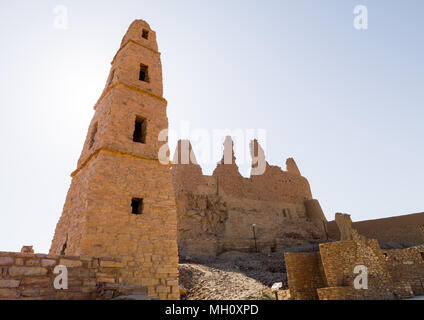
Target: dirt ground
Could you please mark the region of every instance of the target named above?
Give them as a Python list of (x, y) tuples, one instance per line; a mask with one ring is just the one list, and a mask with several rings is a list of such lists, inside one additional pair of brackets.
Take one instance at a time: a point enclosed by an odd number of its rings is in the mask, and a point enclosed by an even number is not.
[(270, 254), (259, 253), (227, 252), (215, 258), (193, 259), (186, 259), (182, 260), (179, 267), (180, 277), (180, 287), (187, 293), (181, 297), (186, 300), (274, 300), (275, 296), (270, 287), (277, 282), (283, 282), (283, 288), (287, 288), (287, 279), (286, 277), (283, 253), (268, 253)]

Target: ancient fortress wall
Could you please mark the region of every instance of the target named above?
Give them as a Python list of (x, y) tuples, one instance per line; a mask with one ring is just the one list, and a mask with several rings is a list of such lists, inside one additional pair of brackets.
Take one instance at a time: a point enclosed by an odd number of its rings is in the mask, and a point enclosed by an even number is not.
[[(173, 181), (176, 197), (178, 220), (178, 235), (180, 256), (205, 255), (216, 255), (229, 250), (250, 251), (269, 251), (309, 243), (318, 243), (326, 240), (326, 220), (318, 201), (313, 199), (307, 179), (302, 177), (293, 159), (288, 159), (286, 172), (276, 166), (270, 166), (265, 160), (262, 150), (256, 140), (252, 142), (252, 159), (260, 157), (265, 167), (263, 174), (253, 175), (249, 178), (242, 177), (235, 162), (232, 139), (227, 137), (224, 146), (224, 157), (211, 176), (203, 176), (201, 168), (196, 161), (189, 141), (179, 141), (172, 169)], [(184, 152), (192, 155), (183, 159)], [(231, 161), (224, 161), (227, 153)]]
[[(360, 234), (370, 238), (376, 239), (381, 243), (399, 243), (411, 246), (414, 245), (419, 245), (424, 243), (424, 213), (418, 213), (406, 215), (386, 218), (354, 222), (353, 226)], [(335, 221), (330, 221), (328, 224), (328, 229), (329, 237), (336, 240), (340, 238), (340, 234)]]
[[(133, 295), (147, 295), (147, 288), (122, 285), (122, 275), (123, 265), (118, 259), (106, 258), (80, 257), (47, 255), (43, 254), (31, 254), (0, 252), (0, 300), (104, 300), (124, 298)], [(55, 267), (60, 265), (67, 267), (68, 277), (68, 290), (55, 289), (54, 284), (55, 279), (61, 272), (54, 273)]]

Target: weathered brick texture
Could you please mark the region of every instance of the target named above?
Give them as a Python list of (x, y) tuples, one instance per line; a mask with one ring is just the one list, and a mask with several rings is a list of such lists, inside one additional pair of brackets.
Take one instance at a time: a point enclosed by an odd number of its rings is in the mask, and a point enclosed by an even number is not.
[[(111, 71), (105, 88), (95, 107), (95, 111), (76, 170), (72, 174), (72, 183), (68, 193), (61, 218), (57, 225), (50, 252), (52, 254), (100, 256), (108, 256), (118, 258), (122, 264), (121, 275), (124, 284), (148, 287), (148, 296), (153, 299), (179, 299), (179, 291), (175, 285), (178, 275), (177, 223), (175, 200), (170, 169), (170, 165), (161, 164), (158, 157), (160, 148), (167, 145), (167, 141), (158, 141), (159, 133), (168, 128), (166, 109), (167, 102), (163, 97), (161, 61), (157, 46), (155, 33), (146, 22), (137, 19), (130, 26), (112, 63)], [(137, 129), (136, 122), (143, 118), (143, 128), (144, 141), (136, 139), (134, 133)], [(133, 214), (132, 199), (143, 199), (142, 214)], [(147, 40), (142, 36), (147, 32)]]
[[(0, 252), (0, 300), (101, 300), (118, 299), (130, 295), (138, 295), (147, 296), (147, 287), (127, 286), (123, 284), (122, 270), (123, 265), (119, 260), (111, 258), (76, 257), (39, 254), (28, 254), (4, 252)], [(55, 266), (67, 266), (68, 276), (68, 289), (56, 289), (53, 282), (59, 274), (54, 273)]]
[[(349, 216), (338, 214), (339, 225), (345, 238), (351, 238), (351, 240), (324, 243), (319, 245), (319, 253), (314, 254), (294, 253), (285, 253), (285, 259), (291, 296), (295, 299), (348, 300), (371, 299), (398, 299), (424, 294), (424, 250), (423, 246), (399, 250), (381, 250), (377, 239), (369, 239), (361, 235), (353, 228)], [(354, 272), (355, 266), (366, 266), (368, 275), (368, 289), (358, 289), (354, 287), (354, 281), (358, 274)]]

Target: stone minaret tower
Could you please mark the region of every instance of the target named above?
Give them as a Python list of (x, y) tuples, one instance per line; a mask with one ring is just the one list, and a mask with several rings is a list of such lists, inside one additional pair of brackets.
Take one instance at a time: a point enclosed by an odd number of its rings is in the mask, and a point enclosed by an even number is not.
[(137, 20), (132, 23), (123, 39), (120, 47), (112, 62), (112, 66), (106, 86), (95, 107), (95, 111), (77, 168), (72, 174), (72, 183), (68, 193), (62, 215), (58, 223), (50, 251), (51, 254), (78, 255), (121, 258), (124, 266), (122, 277), (127, 284), (139, 285), (148, 287), (149, 297), (155, 299), (179, 299), (178, 276), (177, 220), (174, 194), (169, 163), (162, 164), (158, 156), (159, 150), (167, 147), (166, 135), (162, 132), (169, 127), (166, 112), (167, 101), (163, 97), (161, 61), (157, 45), (155, 32), (143, 20)]

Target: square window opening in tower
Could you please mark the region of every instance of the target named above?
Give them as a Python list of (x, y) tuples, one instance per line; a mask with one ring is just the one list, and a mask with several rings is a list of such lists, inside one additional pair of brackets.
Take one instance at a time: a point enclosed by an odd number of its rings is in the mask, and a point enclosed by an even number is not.
[(143, 64), (140, 64), (140, 68), (139, 79), (140, 81), (149, 82), (148, 68), (149, 67)]
[(144, 29), (142, 31), (142, 38), (146, 39), (147, 40), (148, 40), (149, 32), (148, 30)]
[(142, 198), (133, 198), (131, 204), (132, 210), (132, 214), (139, 215), (143, 214), (144, 205), (143, 200)]
[(133, 136), (133, 141), (136, 142), (145, 144), (146, 142), (147, 128), (147, 121), (145, 118), (138, 116), (137, 115), (135, 122), (135, 124)]

